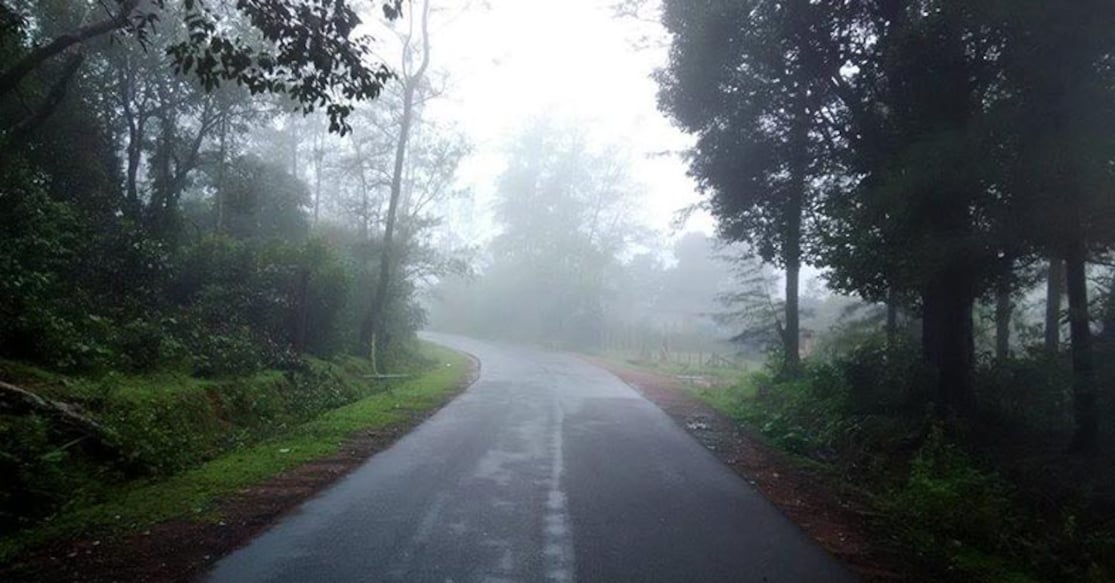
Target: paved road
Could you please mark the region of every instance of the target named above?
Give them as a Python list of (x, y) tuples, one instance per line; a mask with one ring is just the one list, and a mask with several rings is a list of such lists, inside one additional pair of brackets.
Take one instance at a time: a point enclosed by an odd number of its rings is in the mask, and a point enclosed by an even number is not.
[(615, 377), (572, 356), (432, 334), (428, 338), (475, 355), (483, 363), (480, 379), (466, 392), (388, 450), (383, 451), (244, 548), (218, 562), (210, 580), (242, 583), (255, 581), (558, 582), (732, 582), (854, 581), (853, 577), (748, 485), (722, 464), (653, 405)]

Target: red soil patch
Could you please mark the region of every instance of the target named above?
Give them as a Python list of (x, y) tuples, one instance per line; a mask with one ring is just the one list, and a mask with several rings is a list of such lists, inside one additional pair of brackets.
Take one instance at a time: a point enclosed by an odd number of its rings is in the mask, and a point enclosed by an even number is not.
[(130, 581), (157, 582), (181, 582), (194, 580), (220, 558), (248, 542), (290, 511), (366, 461), (371, 456), (387, 448), (466, 389), (477, 378), (478, 364), (473, 358), (469, 370), (456, 387), (433, 409), (413, 413), (405, 422), (381, 429), (365, 431), (351, 437), (332, 455), (299, 465), (217, 502), (214, 507), (221, 518), (220, 522), (177, 519), (160, 523), (143, 532), (121, 536), (83, 537), (58, 543), (35, 551), (17, 564), (0, 569), (0, 581), (62, 582), (69, 581), (88, 583)]

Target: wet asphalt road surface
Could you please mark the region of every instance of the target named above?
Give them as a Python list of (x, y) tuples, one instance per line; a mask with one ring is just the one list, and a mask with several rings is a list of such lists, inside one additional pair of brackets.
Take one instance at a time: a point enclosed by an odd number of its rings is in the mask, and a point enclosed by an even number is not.
[(224, 582), (390, 581), (411, 582), (789, 582), (855, 581), (854, 577), (748, 485), (648, 401), (613, 375), (573, 356), (430, 333), (426, 338), (475, 355), (481, 362), (481, 376), (471, 388), (392, 447), (374, 457), (238, 551), (220, 560), (207, 579)]

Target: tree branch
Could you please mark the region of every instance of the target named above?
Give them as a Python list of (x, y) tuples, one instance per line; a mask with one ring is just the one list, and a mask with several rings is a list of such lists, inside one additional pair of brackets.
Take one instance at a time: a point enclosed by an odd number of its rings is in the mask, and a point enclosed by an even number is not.
[(141, 0), (123, 0), (116, 15), (80, 28), (60, 36), (45, 44), (34, 49), (13, 65), (0, 73), (0, 96), (4, 96), (16, 88), (26, 75), (50, 59), (74, 45), (104, 34), (123, 28), (129, 24), (131, 15)]
[(69, 85), (84, 60), (84, 55), (79, 53), (72, 56), (67, 63), (57, 79), (51, 87), (44, 101), (37, 110), (10, 128), (7, 133), (7, 139), (11, 142), (19, 142), (25, 139), (48, 118), (54, 113), (65, 97)]

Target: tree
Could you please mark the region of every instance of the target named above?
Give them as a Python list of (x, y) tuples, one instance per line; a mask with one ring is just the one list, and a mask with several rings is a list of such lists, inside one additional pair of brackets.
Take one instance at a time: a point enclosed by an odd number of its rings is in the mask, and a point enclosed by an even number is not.
[(716, 297), (725, 309), (715, 315), (718, 322), (731, 326), (738, 331), (732, 338), (734, 342), (760, 350), (773, 345), (780, 345), (780, 341), (785, 335), (785, 326), (781, 315), (785, 313), (784, 302), (776, 298), (778, 276), (754, 254), (743, 249), (737, 249), (733, 254), (723, 256), (730, 266), (734, 280), (732, 291), (721, 293)]
[(251, 154), (231, 158), (226, 169), (210, 168), (212, 174), (224, 173), (224, 183), (222, 198), (213, 205), (220, 204), (225, 208), (213, 210), (225, 214), (225, 223), (222, 231), (236, 238), (279, 238), (296, 241), (306, 236), (310, 228), (304, 210), (310, 198), (307, 187), (300, 181), (291, 176), (282, 168)]
[(848, 52), (855, 57), (854, 72), (839, 82), (842, 102), (849, 112), (851, 168), (857, 179), (852, 188), (839, 190), (824, 207), (830, 221), (823, 240), (823, 261), (832, 268), (831, 281), (837, 289), (859, 293), (871, 301), (885, 301), (894, 295), (915, 297), (922, 317), (922, 351), (938, 376), (936, 401), (941, 412), (966, 415), (974, 408), (971, 377), (974, 361), (972, 308), (977, 297), (1006, 270), (1018, 252), (1002, 239), (1009, 205), (993, 166), (983, 154), (988, 140), (986, 109), (995, 94), (995, 35), (985, 27), (976, 8), (958, 3), (930, 2), (913, 7), (900, 2), (879, 2), (851, 15), (862, 40)]
[(834, 168), (833, 95), (830, 81), (844, 63), (838, 59), (830, 26), (835, 14), (830, 4), (797, 1), (714, 3), (697, 6), (678, 0), (669, 0), (664, 4), (663, 23), (673, 35), (669, 65), (658, 74), (660, 106), (699, 140), (690, 154), (690, 169), (702, 191), (709, 195), (708, 207), (718, 219), (722, 238), (750, 243), (765, 261), (773, 262), (787, 271), (782, 341), (785, 371), (792, 375), (799, 367), (799, 279), (801, 266), (809, 255), (814, 224), (809, 220)]
[[(115, 0), (112, 6), (104, 5), (107, 16), (46, 38), (36, 38), (36, 28), (29, 25), (29, 15), (0, 3), (0, 13), (11, 27), (1, 33), (30, 40), (13, 60), (0, 64), (0, 99), (12, 94), (32, 73), (66, 54), (66, 73), (57, 78), (40, 106), (15, 123), (0, 129), (6, 134), (22, 132), (26, 126), (37, 124), (50, 115), (84, 58), (84, 44), (106, 35), (118, 33), (135, 37), (142, 45), (155, 30), (155, 23), (159, 20), (182, 23), (182, 39), (164, 49), (172, 58), (176, 72), (192, 76), (208, 91), (227, 81), (246, 87), (254, 94), (269, 93), (290, 96), (306, 114), (322, 106), (329, 117), (331, 130), (342, 134), (348, 131), (346, 120), (356, 101), (376, 98), (392, 74), (384, 64), (371, 65), (372, 39), (355, 34), (361, 20), (348, 2), (333, 0), (247, 0), (237, 3), (231, 14), (224, 4), (209, 4), (201, 0), (155, 0), (149, 4), (134, 0)], [(382, 5), (386, 18), (395, 19), (401, 12), (401, 0), (393, 0)], [(247, 25), (246, 29), (228, 25), (228, 17)]]
[(491, 263), (483, 273), (487, 283), (483, 313), (491, 322), (488, 333), (548, 344), (595, 348), (602, 342), (609, 293), (609, 274), (619, 266), (617, 257), (640, 233), (629, 223), (631, 185), (625, 164), (614, 149), (591, 150), (582, 136), (548, 120), (537, 120), (517, 137), (511, 146), (507, 167), (499, 179), (495, 215), (500, 231), (490, 245)]
[(1021, 2), (996, 2), (989, 5), (988, 12), (1000, 25), (1005, 39), (1002, 59), (1005, 82), (1005, 119), (1015, 131), (1011, 162), (1017, 181), (1021, 222), (1018, 228), (1039, 253), (1051, 259), (1046, 326), (1046, 347), (1055, 348), (1059, 340), (1060, 273), (1063, 260), (1073, 369), (1076, 430), (1072, 447), (1087, 452), (1096, 446), (1098, 418), (1085, 264), (1095, 252), (1115, 244), (1115, 223), (1111, 222), (1115, 203), (1109, 192), (1115, 148), (1115, 73), (1110, 62), (1115, 53), (1115, 42), (1108, 33), (1115, 24), (1115, 7), (1108, 2), (1089, 0), (1059, 6), (1034, 0)]
[(1061, 334), (1061, 310), (1063, 301), (1064, 273), (1064, 264), (1062, 259), (1055, 257), (1051, 257), (1048, 262), (1046, 281), (1046, 298), (1044, 320), (1044, 346), (1047, 352), (1056, 353), (1060, 350)]
[[(380, 253), (380, 264), (376, 290), (373, 296), (371, 307), (361, 332), (361, 344), (366, 345), (374, 366), (375, 360), (377, 337), (386, 345), (390, 340), (385, 334), (385, 309), (389, 301), (388, 295), (391, 290), (392, 269), (396, 260), (394, 245), (395, 231), (403, 185), (404, 173), (412, 127), (415, 123), (417, 100), (420, 86), (426, 82), (426, 73), (430, 64), (430, 47), (429, 28), (430, 0), (421, 0), (421, 10), (417, 23), (411, 18), (409, 31), (403, 38), (403, 51), (400, 71), (402, 87), (402, 109), (396, 141), (389, 202), (386, 216), (383, 243)], [(415, 25), (419, 27), (418, 33), (414, 29)]]

